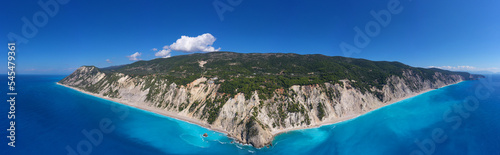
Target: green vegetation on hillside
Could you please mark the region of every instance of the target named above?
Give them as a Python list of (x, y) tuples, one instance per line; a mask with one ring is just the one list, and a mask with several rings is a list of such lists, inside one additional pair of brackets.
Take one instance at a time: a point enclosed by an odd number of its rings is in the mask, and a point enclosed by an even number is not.
[[(415, 68), (398, 62), (372, 61), (361, 59), (348, 58), (336, 56), (332, 57), (321, 55), (306, 55), (275, 53), (263, 54), (254, 53), (246, 54), (227, 52), (215, 52), (211, 53), (198, 53), (194, 54), (177, 56), (169, 58), (161, 58), (148, 61), (139, 61), (132, 64), (116, 67), (100, 69), (104, 72), (120, 72), (135, 77), (146, 77), (146, 79), (166, 80), (170, 83), (175, 83), (178, 85), (185, 85), (200, 77), (213, 78), (218, 78), (213, 82), (222, 84), (218, 92), (233, 95), (243, 92), (248, 99), (256, 89), (260, 98), (265, 99), (270, 98), (277, 89), (285, 89), (295, 85), (305, 85), (322, 84), (326, 82), (334, 84), (339, 83), (339, 80), (346, 79), (352, 80), (351, 85), (359, 89), (363, 92), (370, 91), (372, 87), (381, 88), (386, 84), (386, 79), (391, 76), (402, 76), (404, 70), (410, 70), (424, 78), (433, 81), (433, 75), (437, 72), (444, 74), (459, 74), (465, 77), (469, 77), (467, 73), (462, 73), (433, 69)], [(150, 90), (153, 96), (155, 87), (152, 83), (147, 85), (144, 89), (151, 88)], [(199, 61), (206, 61), (203, 67), (200, 67)]]
[(319, 103), (317, 107), (318, 112), (317, 116), (321, 121), (322, 119), (325, 115), (325, 113), (326, 113), (324, 108), (323, 105), (324, 107), (323, 103)]

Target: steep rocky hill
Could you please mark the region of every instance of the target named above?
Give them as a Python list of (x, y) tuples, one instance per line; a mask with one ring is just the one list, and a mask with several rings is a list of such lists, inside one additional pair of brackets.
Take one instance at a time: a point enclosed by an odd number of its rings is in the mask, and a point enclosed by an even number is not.
[(137, 62), (127, 65), (108, 68), (99, 68), (92, 66), (82, 66), (58, 83), (103, 96), (116, 99), (124, 104), (147, 106), (170, 112), (183, 117), (192, 118), (208, 124), (208, 127), (224, 131), (231, 137), (242, 143), (251, 144), (256, 147), (268, 146), (276, 134), (283, 130), (314, 126), (351, 118), (401, 99), (418, 93), (467, 80), (473, 80), (482, 76), (461, 72), (454, 72), (436, 69), (416, 68), (397, 62), (373, 61), (341, 57), (332, 57), (321, 55), (306, 55), (273, 53), (259, 54), (245, 54), (229, 52), (216, 52), (210, 53), (185, 55)]

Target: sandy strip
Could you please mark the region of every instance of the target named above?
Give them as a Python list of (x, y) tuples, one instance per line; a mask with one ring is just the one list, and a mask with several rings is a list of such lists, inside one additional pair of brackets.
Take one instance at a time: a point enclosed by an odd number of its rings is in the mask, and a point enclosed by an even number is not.
[[(360, 116), (371, 112), (379, 109), (407, 99), (423, 94), (436, 89), (428, 89), (405, 97), (391, 101), (385, 104), (386, 105), (379, 106), (375, 108), (358, 115), (353, 115), (345, 116), (341, 118), (331, 119), (333, 120), (327, 120), (320, 123), (307, 126), (289, 128), (283, 129), (279, 129), (271, 132), (274, 136), (291, 131), (296, 130), (308, 129), (313, 128), (318, 128), (322, 126), (334, 124), (346, 121), (351, 120)], [(449, 85), (443, 86), (439, 88), (438, 89), (449, 86), (455, 84), (451, 84)], [(457, 84), (465, 81), (460, 81), (462, 82), (454, 83)]]
[(118, 103), (144, 110), (150, 112), (158, 114), (175, 119), (187, 122), (193, 124), (218, 132), (228, 135), (228, 132), (222, 129), (213, 127), (209, 124), (205, 122), (203, 122), (197, 119), (191, 118), (186, 116), (182, 116), (176, 113), (171, 112), (161, 109), (144, 105), (139, 105), (127, 102), (119, 99), (113, 98), (109, 98), (109, 97), (98, 94), (93, 93), (84, 91), (84, 90), (78, 88), (65, 85), (58, 83), (57, 82), (58, 85), (73, 89), (74, 90), (103, 99), (109, 100)]

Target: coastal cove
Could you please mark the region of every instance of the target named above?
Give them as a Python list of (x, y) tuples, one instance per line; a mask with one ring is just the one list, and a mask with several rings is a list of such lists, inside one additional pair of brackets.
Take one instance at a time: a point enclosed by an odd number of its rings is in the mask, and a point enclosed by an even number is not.
[[(289, 131), (276, 136), (272, 147), (257, 149), (247, 145), (231, 144), (232, 139), (228, 138), (225, 134), (207, 129), (200, 126), (161, 115), (85, 94), (56, 84), (63, 76), (19, 76), (19, 88), (32, 95), (20, 98), (18, 109), (18, 127), (19, 131), (17, 147), (25, 149), (16, 149), (15, 153), (34, 153), (67, 154), (65, 147), (69, 146), (75, 149), (78, 143), (86, 138), (82, 133), (83, 129), (90, 130), (98, 127), (99, 121), (105, 118), (111, 119), (116, 127), (114, 131), (104, 136), (101, 144), (93, 147), (92, 154), (272, 154), (305, 154), (316, 153), (329, 154), (333, 153), (342, 154), (382, 154), (386, 153), (409, 154), (415, 150), (419, 150), (416, 139), (422, 141), (430, 137), (433, 128), (443, 128), (448, 138), (445, 143), (436, 144), (435, 152), (441, 154), (447, 153), (458, 154), (495, 154), (500, 153), (494, 148), (499, 143), (500, 115), (494, 111), (500, 110), (500, 104), (499, 92), (495, 91), (490, 98), (480, 101), (480, 107), (475, 111), (470, 113), (470, 117), (463, 120), (462, 126), (456, 130), (452, 129), (452, 124), (443, 121), (442, 115), (455, 104), (463, 102), (466, 96), (474, 95), (475, 89), (481, 85), (481, 81), (466, 81), (424, 93), (378, 109), (350, 120), (314, 128)], [(115, 106), (129, 109), (129, 114), (123, 120), (119, 117), (121, 113), (117, 114), (110, 109)], [(492, 145), (481, 145), (476, 143), (479, 137), (483, 143)], [(202, 137), (203, 133), (209, 133), (207, 138)]]

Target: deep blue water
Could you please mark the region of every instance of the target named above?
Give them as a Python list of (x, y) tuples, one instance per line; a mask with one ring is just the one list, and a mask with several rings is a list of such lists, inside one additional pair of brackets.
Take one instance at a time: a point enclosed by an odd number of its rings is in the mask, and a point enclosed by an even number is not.
[[(65, 76), (32, 75), (22, 75), (17, 77), (16, 118), (16, 148), (6, 145), (10, 141), (5, 137), (9, 134), (6, 130), (9, 126), (7, 116), (10, 107), (6, 101), (7, 84), (6, 76), (0, 76), (6, 88), (1, 89), (5, 100), (0, 103), (0, 135), (1, 133), (0, 154), (67, 154), (73, 150), (77, 153), (106, 154), (253, 154), (413, 154), (500, 154), (500, 76), (493, 76), (477, 81), (468, 81), (431, 91), (426, 93), (371, 112), (352, 120), (318, 128), (294, 131), (277, 136), (271, 148), (255, 149), (251, 147), (230, 143), (232, 140), (222, 134), (191, 124), (91, 96), (55, 84)], [(202, 137), (202, 133), (209, 133), (207, 138)], [(89, 133), (90, 139), (83, 133)]]

